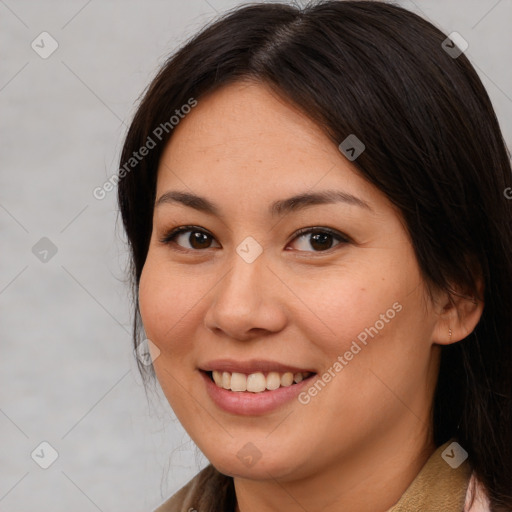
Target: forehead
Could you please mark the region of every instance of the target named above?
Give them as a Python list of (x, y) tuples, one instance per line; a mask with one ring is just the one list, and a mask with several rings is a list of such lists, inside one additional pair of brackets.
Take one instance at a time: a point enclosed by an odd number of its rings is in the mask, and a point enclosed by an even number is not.
[(180, 121), (162, 155), (158, 172), (157, 197), (171, 188), (207, 196), (213, 194), (222, 199), (238, 201), (260, 198), (265, 201), (322, 189), (339, 190), (347, 194), (367, 196), (370, 201), (380, 194), (374, 187), (361, 177), (354, 167), (341, 153), (337, 146), (316, 123), (281, 98), (266, 85), (248, 82), (237, 82), (228, 85), (198, 100), (198, 105)]
[(247, 82), (238, 82), (226, 86), (198, 100), (198, 104), (176, 127), (166, 150), (173, 153), (172, 158), (189, 160), (196, 155), (212, 160), (228, 156), (238, 164), (246, 162), (257, 162), (261, 159), (280, 161), (286, 158), (305, 158), (312, 153), (317, 157), (320, 152), (326, 156), (338, 157), (336, 146), (323, 133), (320, 127), (295, 108), (280, 98), (266, 85)]

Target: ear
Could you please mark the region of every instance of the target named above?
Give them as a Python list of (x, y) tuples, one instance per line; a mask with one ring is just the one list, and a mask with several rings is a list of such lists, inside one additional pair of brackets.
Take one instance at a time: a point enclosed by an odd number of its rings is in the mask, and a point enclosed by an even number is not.
[(436, 311), (438, 318), (433, 333), (432, 342), (442, 345), (448, 345), (462, 340), (472, 333), (481, 318), (484, 306), (483, 298), (484, 296), (484, 287), (483, 280), (480, 276), (477, 280), (478, 297), (469, 296), (462, 293), (455, 287), (451, 293), (445, 292), (440, 294), (436, 304)]

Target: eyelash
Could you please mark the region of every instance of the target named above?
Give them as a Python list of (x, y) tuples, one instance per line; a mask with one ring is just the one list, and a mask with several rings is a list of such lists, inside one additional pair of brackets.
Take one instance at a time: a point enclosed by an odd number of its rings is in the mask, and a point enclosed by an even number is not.
[[(340, 243), (324, 251), (298, 251), (301, 252), (311, 252), (319, 254), (326, 253), (330, 251), (339, 245), (351, 243), (352, 241), (349, 237), (337, 231), (330, 228), (320, 227), (309, 227), (300, 229), (294, 233), (292, 241), (301, 236), (309, 234), (319, 234), (317, 233), (327, 234), (338, 240)], [(168, 231), (159, 241), (164, 244), (169, 245), (174, 242), (175, 238), (182, 233), (191, 232), (199, 232), (211, 237), (214, 239), (213, 235), (202, 229), (196, 226), (181, 226)], [(184, 248), (176, 244), (181, 248), (177, 250), (188, 252), (201, 252), (210, 248), (202, 249), (190, 249)]]

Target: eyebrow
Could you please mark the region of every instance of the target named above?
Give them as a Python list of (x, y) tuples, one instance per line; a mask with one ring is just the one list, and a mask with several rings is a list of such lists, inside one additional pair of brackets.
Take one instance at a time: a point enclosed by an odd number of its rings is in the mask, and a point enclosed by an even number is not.
[[(340, 202), (361, 207), (372, 212), (374, 211), (367, 202), (351, 194), (337, 190), (325, 190), (320, 192), (310, 193), (302, 193), (291, 197), (273, 202), (269, 208), (269, 214), (273, 217), (278, 216), (282, 216), (290, 212), (298, 211), (316, 205), (331, 204)], [(219, 207), (206, 198), (188, 192), (174, 191), (168, 191), (159, 197), (155, 204), (155, 207), (166, 204), (180, 203), (184, 205), (215, 216), (222, 217)]]

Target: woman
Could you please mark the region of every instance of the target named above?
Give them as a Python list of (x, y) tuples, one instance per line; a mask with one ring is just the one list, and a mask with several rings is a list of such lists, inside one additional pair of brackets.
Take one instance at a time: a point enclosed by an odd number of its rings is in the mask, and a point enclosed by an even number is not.
[(176, 416), (211, 463), (157, 510), (237, 511), (269, 510), (312, 511), (512, 511), (512, 261), (512, 208), (504, 193), (511, 185), (511, 171), (506, 148), (491, 103), (481, 81), (458, 45), (425, 20), (397, 6), (368, 1), (330, 1), (299, 9), (282, 4), (251, 5), (235, 9), (202, 31), (168, 60), (146, 91), (126, 136), (119, 174), (119, 204), (130, 247), (135, 301), (134, 339), (136, 347), (147, 337), (156, 376)]

